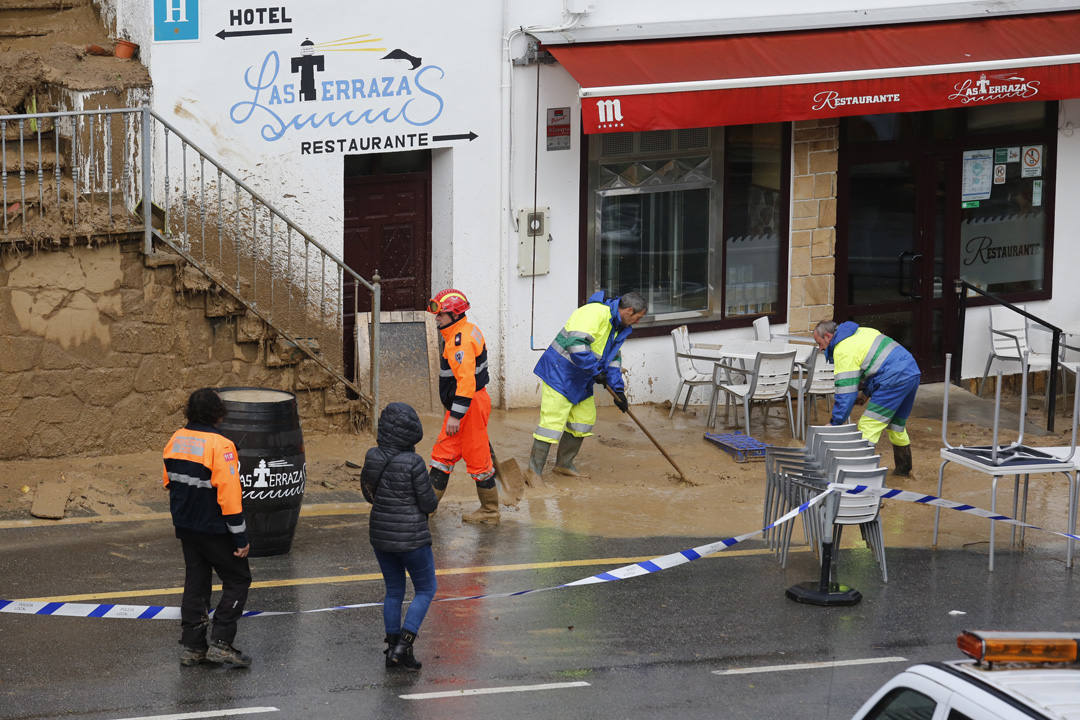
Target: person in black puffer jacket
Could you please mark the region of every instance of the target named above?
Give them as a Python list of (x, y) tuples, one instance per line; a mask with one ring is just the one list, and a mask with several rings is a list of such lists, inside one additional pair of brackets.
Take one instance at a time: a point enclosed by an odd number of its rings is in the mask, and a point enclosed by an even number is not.
[[(392, 402), (380, 414), (376, 447), (368, 449), (361, 474), (363, 496), (373, 505), (369, 520), (369, 537), (382, 573), (386, 589), (383, 610), (386, 635), (386, 667), (419, 670), (422, 664), (414, 659), (413, 646), (417, 633), (436, 591), (436, 577), (427, 516), (437, 508), (438, 501), (430, 480), (426, 463), (413, 449), (423, 436), (423, 429), (416, 411), (406, 403)], [(413, 583), (414, 597), (402, 622), (406, 570)]]

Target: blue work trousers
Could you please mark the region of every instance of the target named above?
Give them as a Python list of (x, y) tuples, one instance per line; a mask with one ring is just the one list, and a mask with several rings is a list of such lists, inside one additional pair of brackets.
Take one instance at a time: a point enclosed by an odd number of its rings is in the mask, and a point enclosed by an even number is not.
[[(437, 589), (433, 552), (431, 546), (427, 545), (407, 552), (386, 552), (375, 549), (375, 554), (383, 576), (386, 589), (383, 611), (386, 634), (399, 634), (403, 629), (417, 634)], [(405, 572), (412, 579), (414, 594), (402, 624), (402, 608), (406, 589)]]

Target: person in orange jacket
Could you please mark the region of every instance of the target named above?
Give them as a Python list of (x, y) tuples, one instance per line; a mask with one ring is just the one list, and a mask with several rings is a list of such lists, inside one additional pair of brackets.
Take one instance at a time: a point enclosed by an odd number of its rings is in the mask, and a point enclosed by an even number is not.
[[(226, 408), (218, 393), (209, 387), (192, 392), (185, 409), (187, 424), (173, 434), (163, 452), (163, 486), (169, 491), (170, 507), (176, 537), (181, 541), (185, 565), (185, 581), (181, 604), (181, 665), (190, 666), (205, 662), (242, 667), (251, 665), (251, 658), (232, 645), (251, 582), (248, 554), (250, 549), (243, 512), (238, 452), (233, 442), (217, 431), (216, 427), (226, 415)], [(216, 571), (222, 582), (222, 595), (214, 613), (209, 645), (207, 640), (212, 571)]]
[(442, 345), (439, 380), (440, 398), (446, 410), (442, 427), (433, 449), (429, 475), (437, 496), (442, 497), (455, 463), (461, 459), (465, 459), (467, 471), (474, 479), (481, 506), (477, 511), (463, 515), (463, 521), (471, 523), (498, 524), (500, 518), (498, 493), (487, 430), (491, 401), (486, 389), (489, 379), (486, 345), (480, 329), (468, 321), (465, 314), (471, 306), (463, 292), (450, 288), (441, 291), (429, 301), (428, 310), (435, 315)]

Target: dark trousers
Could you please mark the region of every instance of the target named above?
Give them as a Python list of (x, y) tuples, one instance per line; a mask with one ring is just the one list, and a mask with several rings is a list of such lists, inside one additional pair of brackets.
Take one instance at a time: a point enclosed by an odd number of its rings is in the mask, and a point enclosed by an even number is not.
[(235, 547), (230, 536), (205, 534), (187, 533), (180, 537), (186, 566), (184, 591), (181, 603), (181, 644), (192, 649), (205, 649), (207, 645), (206, 634), (211, 594), (212, 570), (217, 572), (223, 587), (221, 598), (214, 613), (211, 641), (223, 641), (231, 643), (235, 637), (237, 621), (243, 612), (251, 582), (251, 576), (248, 559), (234, 556)]

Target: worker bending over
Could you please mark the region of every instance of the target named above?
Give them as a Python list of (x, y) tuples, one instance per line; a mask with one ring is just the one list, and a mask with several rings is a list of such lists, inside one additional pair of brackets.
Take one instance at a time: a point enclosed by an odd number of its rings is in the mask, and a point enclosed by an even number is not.
[(884, 430), (888, 429), (888, 438), (893, 447), (896, 475), (908, 476), (912, 468), (912, 458), (906, 422), (911, 412), (921, 378), (920, 370), (912, 354), (897, 342), (876, 330), (849, 321), (838, 325), (833, 321), (822, 321), (816, 326), (813, 336), (819, 348), (824, 351), (828, 361), (834, 364), (835, 390), (831, 424), (837, 425), (845, 423), (861, 392), (867, 396), (867, 406), (857, 426), (866, 441), (876, 444)]

